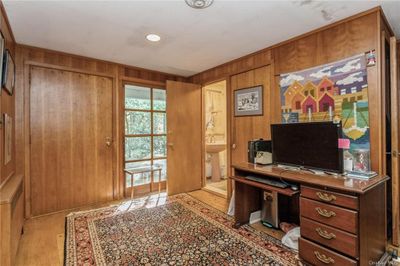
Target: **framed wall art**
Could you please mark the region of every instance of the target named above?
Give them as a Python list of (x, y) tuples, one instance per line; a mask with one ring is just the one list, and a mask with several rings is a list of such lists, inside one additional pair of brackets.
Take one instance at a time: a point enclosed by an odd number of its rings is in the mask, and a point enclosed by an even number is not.
[(14, 90), (15, 84), (15, 64), (10, 52), (8, 49), (5, 50), (3, 61), (3, 68), (2, 87), (11, 95), (12, 95)]
[(235, 108), (234, 115), (237, 116), (252, 116), (263, 115), (263, 86), (259, 85), (254, 87), (239, 89), (234, 92), (234, 104)]
[(12, 117), (5, 113), (4, 116), (4, 165), (6, 165), (11, 161), (12, 157), (12, 128), (13, 126)]

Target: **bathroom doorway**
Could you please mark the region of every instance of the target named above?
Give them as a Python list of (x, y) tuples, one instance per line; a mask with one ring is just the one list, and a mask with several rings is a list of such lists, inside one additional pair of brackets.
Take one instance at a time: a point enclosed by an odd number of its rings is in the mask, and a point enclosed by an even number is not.
[(204, 150), (204, 155), (205, 165), (203, 174), (204, 178), (203, 184), (203, 188), (208, 191), (222, 196), (227, 197), (228, 183), (228, 166), (227, 113), (227, 99), (226, 80), (221, 81), (210, 84), (203, 87), (204, 111), (203, 115), (204, 127), (204, 141), (205, 145)]

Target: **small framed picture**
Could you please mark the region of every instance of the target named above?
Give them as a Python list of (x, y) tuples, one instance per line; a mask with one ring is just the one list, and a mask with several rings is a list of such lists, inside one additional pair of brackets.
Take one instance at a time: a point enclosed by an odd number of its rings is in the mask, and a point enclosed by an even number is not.
[(234, 104), (235, 108), (234, 115), (237, 116), (252, 116), (263, 115), (263, 86), (259, 85), (254, 87), (239, 89), (234, 92)]
[[(1, 32), (0, 33), (0, 58), (3, 59), (4, 49), (5, 44), (5, 40)], [(0, 60), (1, 61), (0, 66), (0, 84), (2, 85), (3, 68), (3, 62)], [(1, 88), (0, 90), (0, 96), (1, 94)]]
[(4, 165), (6, 165), (11, 161), (12, 157), (12, 136), (13, 128), (12, 130), (13, 125), (13, 121), (11, 116), (10, 116), (6, 113), (4, 113)]
[(7, 48), (4, 54), (3, 64), (2, 87), (11, 95), (12, 95), (14, 90), (15, 84), (15, 64), (10, 52)]

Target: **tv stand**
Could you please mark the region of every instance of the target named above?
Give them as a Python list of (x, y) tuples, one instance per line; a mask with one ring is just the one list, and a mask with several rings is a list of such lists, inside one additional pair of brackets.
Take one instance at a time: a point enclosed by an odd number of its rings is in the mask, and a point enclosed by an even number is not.
[[(260, 166), (249, 163), (233, 164), (234, 174), (231, 178), (234, 182), (235, 192), (235, 226), (237, 227), (249, 222), (250, 213), (260, 209), (262, 201), (263, 190), (276, 191), (287, 200), (280, 203), (279, 209), (287, 209), (279, 215), (287, 214), (286, 221), (298, 221), (301, 228), (301, 236), (299, 240), (299, 254), (301, 259), (313, 265), (326, 265), (326, 261), (334, 261), (333, 265), (367, 265), (378, 262), (385, 251), (386, 245), (386, 205), (385, 201), (386, 183), (388, 177), (379, 175), (367, 180), (362, 180), (343, 176), (319, 175), (301, 170), (285, 169), (275, 166)], [(288, 188), (284, 189), (273, 187), (267, 187), (263, 184), (245, 179), (249, 175), (256, 175), (262, 177), (273, 178), (300, 185), (300, 191), (293, 191)]]

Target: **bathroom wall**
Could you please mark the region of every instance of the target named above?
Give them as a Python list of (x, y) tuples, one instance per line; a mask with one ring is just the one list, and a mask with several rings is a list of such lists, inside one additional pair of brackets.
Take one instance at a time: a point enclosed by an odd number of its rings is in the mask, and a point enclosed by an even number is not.
[[(205, 123), (205, 143), (214, 143), (227, 144), (227, 120), (226, 81), (222, 81), (220, 82), (213, 83), (204, 87), (204, 101)], [(227, 159), (227, 154), (226, 150), (219, 154), (220, 158), (221, 168), (223, 177), (226, 177), (226, 173), (227, 169), (226, 165)], [(206, 153), (206, 176), (211, 176), (211, 167), (208, 161), (208, 156)]]

